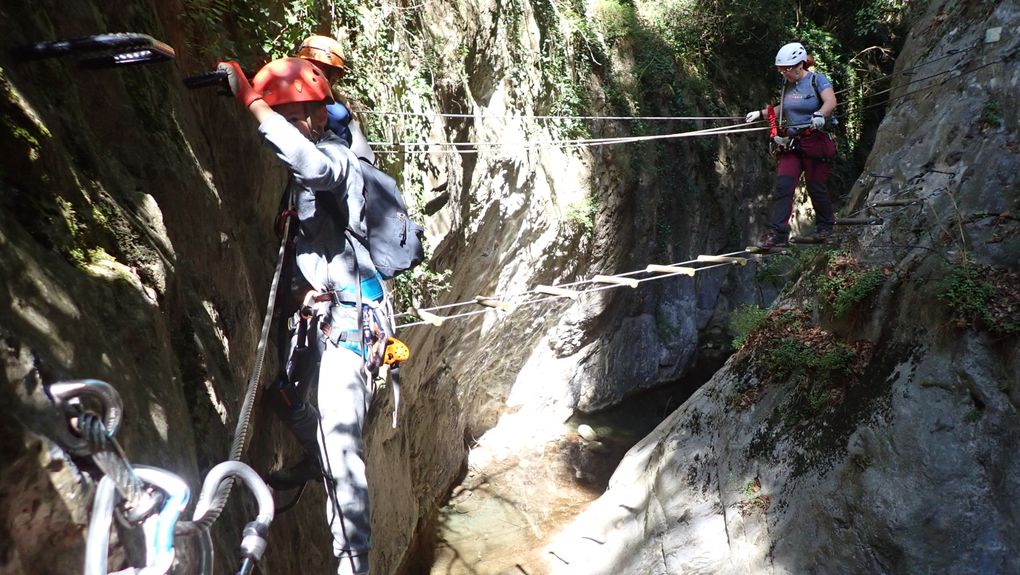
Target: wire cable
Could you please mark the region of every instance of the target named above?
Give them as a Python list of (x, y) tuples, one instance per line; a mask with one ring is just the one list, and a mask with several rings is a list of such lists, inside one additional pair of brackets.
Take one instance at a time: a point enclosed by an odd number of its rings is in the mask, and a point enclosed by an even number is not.
[[(564, 296), (544, 294), (534, 289), (514, 294), (504, 294), (491, 298), (505, 302), (514, 310), (521, 307), (565, 298)], [(626, 286), (622, 284), (610, 284), (597, 281), (595, 277), (557, 285), (551, 287), (568, 289), (576, 286), (589, 285), (595, 286), (585, 289), (575, 290), (577, 295), (599, 292)], [(647, 276), (634, 280), (639, 284), (688, 274), (679, 272), (657, 273), (642, 269), (602, 277), (625, 279), (643, 275)], [(417, 311), (429, 313), (440, 310), (479, 304), (478, 300), (468, 300), (455, 303), (418, 309)], [(465, 318), (494, 311), (493, 307), (440, 317), (442, 321)], [(693, 268), (698, 272), (705, 270), (733, 265), (738, 262), (725, 262)], [(397, 330), (422, 325), (431, 325), (430, 321), (424, 320), (397, 325)], [(669, 265), (676, 267), (682, 267), (692, 264), (704, 264), (703, 260), (693, 259)], [(749, 252), (743, 250), (719, 255), (715, 257), (738, 257)], [(533, 299), (518, 300), (532, 296), (538, 296)]]

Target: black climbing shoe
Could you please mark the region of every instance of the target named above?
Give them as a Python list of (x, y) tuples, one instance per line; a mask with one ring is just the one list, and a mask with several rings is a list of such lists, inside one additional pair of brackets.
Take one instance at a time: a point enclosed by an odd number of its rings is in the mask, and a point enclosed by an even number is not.
[(308, 481), (318, 480), (322, 477), (322, 473), (317, 456), (307, 455), (292, 466), (274, 472), (269, 475), (267, 482), (269, 486), (276, 490), (282, 490), (293, 489), (301, 486)]
[(828, 243), (831, 239), (833, 231), (832, 228), (819, 228), (816, 230), (815, 237), (822, 243)]

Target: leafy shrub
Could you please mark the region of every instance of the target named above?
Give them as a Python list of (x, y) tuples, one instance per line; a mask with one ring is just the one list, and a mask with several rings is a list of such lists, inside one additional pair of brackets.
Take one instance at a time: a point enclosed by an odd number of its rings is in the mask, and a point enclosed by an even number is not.
[(829, 342), (829, 345), (815, 346), (794, 337), (788, 337), (779, 341), (778, 345), (767, 351), (763, 359), (765, 366), (774, 377), (798, 383), (811, 381), (830, 382), (842, 376), (851, 375), (856, 353), (850, 346), (837, 342)]
[(732, 311), (730, 315), (729, 327), (734, 336), (732, 343), (733, 349), (739, 349), (743, 346), (747, 339), (748, 335), (763, 325), (768, 315), (768, 310), (756, 305), (742, 305)]
[(422, 307), (431, 305), (437, 300), (438, 296), (449, 289), (449, 279), (452, 274), (451, 270), (447, 269), (440, 272), (433, 271), (426, 261), (409, 272), (397, 276), (394, 280), (394, 310), (399, 313), (413, 307)]
[(993, 267), (983, 267), (970, 265), (953, 267), (946, 278), (939, 283), (937, 297), (949, 307), (954, 321), (960, 328), (983, 326), (993, 333), (1010, 336), (1020, 334), (1020, 323), (1015, 310), (1020, 308), (1020, 278), (1015, 272)]
[(842, 317), (855, 306), (871, 297), (881, 286), (885, 277), (882, 271), (865, 269), (854, 257), (844, 252), (831, 252), (825, 274), (817, 280), (817, 286), (820, 293), (827, 302), (831, 306), (836, 317)]

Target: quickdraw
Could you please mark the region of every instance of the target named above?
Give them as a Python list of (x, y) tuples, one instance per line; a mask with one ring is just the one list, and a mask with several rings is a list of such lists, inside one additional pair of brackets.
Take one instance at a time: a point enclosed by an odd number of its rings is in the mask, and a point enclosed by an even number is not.
[(769, 150), (771, 154), (776, 155), (782, 152), (792, 150), (795, 143), (793, 138), (779, 135), (778, 125), (781, 120), (777, 121), (774, 104), (769, 103), (767, 109), (770, 131)]
[(778, 129), (776, 117), (774, 104), (769, 103), (767, 107), (767, 112), (770, 129), (770, 140), (772, 140), (778, 136)]

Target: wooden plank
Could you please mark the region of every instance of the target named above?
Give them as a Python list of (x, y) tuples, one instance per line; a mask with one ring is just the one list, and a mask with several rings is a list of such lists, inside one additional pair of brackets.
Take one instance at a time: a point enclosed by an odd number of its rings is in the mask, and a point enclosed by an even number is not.
[(426, 311), (415, 308), (411, 308), (411, 311), (416, 315), (423, 321), (432, 325), (436, 326), (440, 326), (443, 322), (445, 318), (441, 316), (435, 315)]
[(874, 207), (896, 207), (907, 206), (921, 203), (921, 199), (913, 198), (911, 199), (887, 200), (870, 203), (869, 206)]
[(682, 274), (694, 277), (696, 272), (696, 268), (680, 266), (651, 264), (646, 267), (646, 272), (659, 273), (663, 273)]
[(614, 276), (601, 275), (597, 275), (592, 278), (592, 282), (599, 283), (621, 285), (625, 285), (634, 288), (638, 288), (638, 280), (631, 278), (626, 278)]
[(874, 217), (864, 217), (860, 218), (837, 218), (834, 225), (880, 225), (884, 223), (882, 218)]
[(535, 292), (543, 294), (570, 298), (571, 299), (575, 299), (579, 296), (579, 292), (569, 289), (555, 286), (539, 285), (534, 288)]
[(475, 297), (475, 302), (480, 305), (508, 312), (512, 310), (512, 306), (508, 303), (495, 298), (480, 295)]
[(716, 255), (699, 255), (696, 260), (700, 262), (725, 263), (732, 263), (743, 266), (747, 264), (747, 258), (743, 257), (722, 256)]

